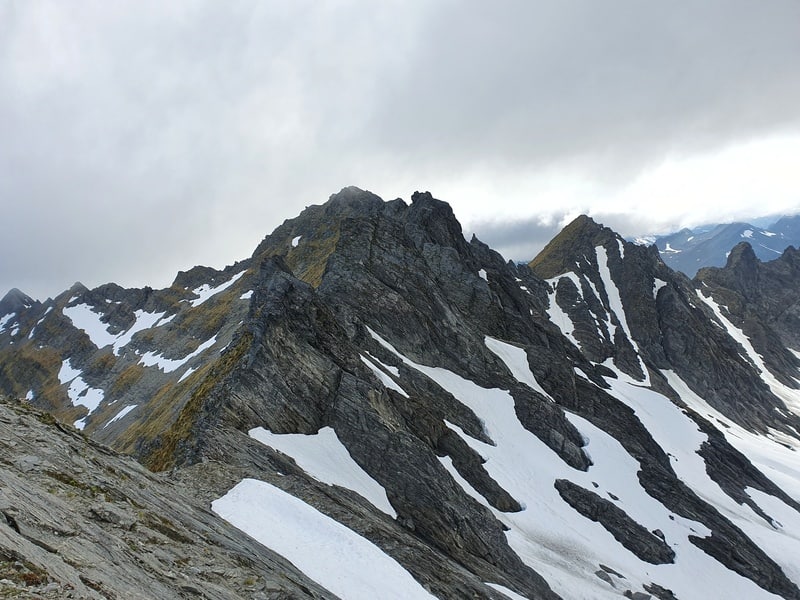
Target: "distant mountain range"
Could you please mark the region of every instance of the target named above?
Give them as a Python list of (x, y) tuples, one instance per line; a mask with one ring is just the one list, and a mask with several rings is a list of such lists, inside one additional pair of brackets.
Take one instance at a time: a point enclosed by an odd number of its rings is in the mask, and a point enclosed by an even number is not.
[(638, 240), (645, 243), (655, 243), (665, 263), (672, 268), (683, 272), (693, 278), (700, 268), (709, 266), (718, 267), (724, 266), (732, 248), (741, 241), (747, 241), (752, 247), (757, 257), (764, 262), (780, 257), (788, 246), (800, 247), (800, 215), (782, 217), (765, 228), (744, 222), (708, 225), (691, 229), (686, 228), (671, 234)]

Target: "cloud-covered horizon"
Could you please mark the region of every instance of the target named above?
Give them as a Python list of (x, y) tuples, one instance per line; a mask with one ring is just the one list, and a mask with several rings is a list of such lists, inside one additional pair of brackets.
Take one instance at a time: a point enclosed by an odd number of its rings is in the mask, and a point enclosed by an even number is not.
[(516, 254), (530, 247), (566, 215), (589, 214), (610, 225), (640, 228), (623, 234), (663, 232), (668, 227), (800, 210), (800, 36), (796, 35), (800, 4), (790, 0), (763, 3), (711, 0), (670, 5), (618, 0), (611, 3), (531, 2), (316, 2), (80, 2), (0, 3), (0, 179), (0, 294), (14, 286), (40, 298), (55, 295), (78, 279), (91, 287), (113, 280), (125, 285), (168, 285), (177, 271), (200, 263), (220, 267), (245, 257), (276, 225), (350, 184), (389, 199), (425, 189), (451, 204), (462, 223), (492, 245)]

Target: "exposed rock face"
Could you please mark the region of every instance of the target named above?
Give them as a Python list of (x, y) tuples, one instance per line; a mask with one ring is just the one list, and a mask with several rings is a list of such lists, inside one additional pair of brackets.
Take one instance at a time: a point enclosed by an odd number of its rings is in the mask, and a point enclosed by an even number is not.
[(673, 562), (675, 556), (674, 552), (657, 533), (651, 533), (632, 519), (621, 509), (617, 507), (609, 500), (602, 498), (595, 493), (584, 489), (568, 480), (559, 479), (555, 481), (555, 486), (562, 498), (580, 513), (590, 519), (599, 522), (624, 546), (648, 563), (657, 564)]
[(333, 597), (286, 562), (208, 511), (206, 506), (193, 499), (197, 478), (179, 485), (162, 475), (150, 473), (132, 459), (123, 457), (63, 426), (57, 426), (50, 416), (15, 402), (0, 401), (0, 479), (0, 593), (1, 597), (60, 598), (128, 598), (133, 599), (201, 597), (210, 598), (328, 598)]
[(770, 262), (762, 263), (755, 255), (749, 243), (743, 242), (732, 249), (725, 268), (706, 268), (699, 271), (696, 280), (697, 284), (719, 304), (724, 315), (748, 337), (757, 353), (763, 358), (766, 368), (785, 385), (797, 387), (796, 374), (800, 360), (790, 349), (800, 350), (800, 251), (789, 246), (780, 257)]
[[(771, 432), (790, 446), (800, 444), (792, 381), (800, 365), (786, 346), (800, 331), (779, 306), (799, 284), (789, 250), (779, 268), (764, 269), (738, 248), (712, 292), (667, 268), (654, 247), (634, 246), (585, 216), (571, 224), (528, 266), (513, 265), (475, 238), (467, 242), (450, 206), (426, 193), (388, 202), (356, 188), (347, 188), (321, 206), (312, 206), (268, 235), (250, 258), (220, 271), (201, 266), (179, 275), (169, 289), (126, 290), (111, 284), (90, 291), (79, 284), (43, 305), (14, 296), (14, 317), (0, 331), (0, 392), (25, 398), (113, 448), (131, 453), (155, 470), (166, 470), (206, 507), (244, 479), (257, 479), (288, 493), (350, 529), (388, 555), (429, 592), (440, 598), (504, 597), (498, 585), (529, 598), (588, 597), (687, 597), (686, 563), (715, 573), (713, 592), (745, 589), (755, 597), (800, 598), (795, 571), (775, 549), (786, 543), (779, 530), (800, 523), (795, 487), (783, 487), (800, 477), (789, 450), (763, 435)], [(754, 314), (762, 309), (789, 330), (768, 345), (785, 362), (769, 382), (716, 311), (724, 289)], [(337, 480), (346, 467), (360, 472), (384, 493), (390, 513), (353, 481)], [(320, 467), (317, 459), (335, 449), (319, 445), (330, 430), (348, 457), (334, 467)], [(774, 479), (765, 456), (774, 450), (788, 475)], [(767, 329), (742, 328), (760, 353), (756, 334), (771, 335)], [(114, 520), (121, 509), (102, 505), (95, 514)], [(256, 442), (254, 428), (269, 431), (269, 443)], [(326, 582), (317, 580), (308, 593), (325, 595)]]

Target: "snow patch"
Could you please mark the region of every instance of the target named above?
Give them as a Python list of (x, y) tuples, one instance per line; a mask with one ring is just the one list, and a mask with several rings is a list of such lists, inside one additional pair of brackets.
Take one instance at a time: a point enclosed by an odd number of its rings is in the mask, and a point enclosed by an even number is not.
[(305, 471), (317, 480), (329, 485), (337, 485), (351, 490), (363, 497), (375, 507), (393, 518), (397, 516), (386, 495), (384, 488), (379, 484), (355, 462), (332, 428), (324, 427), (316, 434), (311, 435), (299, 434), (276, 434), (260, 427), (249, 430), (250, 437), (291, 457)]
[(150, 313), (143, 310), (138, 310), (134, 312), (136, 320), (132, 326), (126, 331), (120, 334), (113, 343), (113, 353), (118, 356), (122, 348), (128, 344), (137, 332), (154, 327), (158, 327), (170, 321), (175, 316), (173, 315), (164, 320), (164, 313)]
[(376, 365), (372, 361), (361, 355), (360, 357), (363, 363), (368, 366), (383, 385), (387, 388), (395, 390), (403, 396), (407, 398), (409, 397), (407, 393), (390, 377)]
[(293, 247), (297, 247), (302, 237), (303, 236), (295, 236), (291, 241), (291, 246)]
[[(33, 339), (36, 329), (43, 321), (44, 319), (44, 315), (42, 318), (38, 320), (36, 324), (31, 329), (28, 336), (28, 339)], [(45, 314), (45, 315), (50, 311), (52, 307), (49, 307)], [(1, 326), (0, 329), (2, 329)]]
[(773, 237), (777, 235), (775, 232), (765, 231), (761, 231), (760, 233), (765, 236), (768, 237)]
[(107, 330), (108, 325), (101, 321), (101, 315), (93, 311), (90, 305), (84, 303), (73, 306), (64, 307), (62, 310), (63, 314), (70, 319), (75, 327), (84, 331), (89, 337), (91, 341), (98, 349), (113, 344), (117, 338), (115, 334), (110, 334)]
[(753, 231), (749, 229), (745, 229), (741, 234), (742, 239), (743, 238), (747, 238), (749, 239), (753, 237)]
[(167, 323), (175, 316), (173, 315), (165, 319), (163, 313), (151, 313), (141, 310), (135, 311), (135, 322), (128, 330), (116, 335), (108, 332), (106, 324), (101, 321), (101, 315), (93, 310), (88, 304), (80, 304), (70, 307), (65, 307), (62, 311), (72, 322), (75, 327), (84, 331), (97, 348), (102, 348), (109, 345), (113, 345), (113, 353), (119, 357), (121, 349), (129, 343), (137, 332)]
[(251, 298), (253, 294), (253, 290), (249, 290), (240, 296), (240, 299), (243, 300), (247, 300)]
[(11, 319), (15, 317), (15, 313), (10, 313), (0, 318), (0, 331), (3, 331), (5, 329), (7, 324), (11, 321)]
[(479, 276), (483, 279), (488, 282), (487, 271), (486, 273), (485, 269), (480, 269), (478, 273)]
[(58, 374), (59, 383), (63, 384), (70, 383), (67, 393), (73, 406), (83, 406), (87, 408), (90, 414), (95, 411), (104, 398), (104, 394), (103, 390), (96, 388), (92, 388), (89, 384), (85, 382), (81, 376), (82, 372), (72, 367), (69, 359), (63, 361)]
[(501, 359), (515, 378), (520, 382), (524, 384), (551, 401), (553, 401), (552, 397), (548, 394), (536, 380), (530, 369), (526, 352), (524, 349), (485, 335), (484, 342), (486, 347)]
[(165, 373), (173, 372), (193, 358), (199, 355), (216, 343), (216, 336), (215, 336), (203, 343), (193, 352), (181, 359), (169, 359), (160, 354), (151, 351), (144, 354), (138, 363), (147, 366), (157, 366)]
[(196, 307), (202, 304), (215, 295), (223, 291), (233, 285), (237, 280), (243, 276), (246, 270), (232, 276), (228, 281), (213, 287), (209, 284), (204, 284), (191, 292), (199, 297), (189, 301), (192, 307)]
[(63, 361), (60, 369), (58, 375), (59, 382), (63, 384), (73, 380), (76, 377), (82, 373), (81, 371), (76, 369), (72, 367), (69, 359)]
[(109, 420), (103, 428), (104, 429), (113, 423), (121, 419), (137, 407), (138, 405), (134, 404), (123, 408), (113, 418)]
[(657, 278), (654, 278), (653, 289), (653, 296), (656, 300), (659, 290), (667, 285), (667, 282)]
[(435, 600), (402, 566), (372, 543), (341, 524), (295, 497), (268, 483), (245, 478), (224, 496), (212, 502), (212, 511), (262, 544), (288, 559), (311, 579), (343, 599), (354, 600), (373, 600), (377, 598), (392, 600)]

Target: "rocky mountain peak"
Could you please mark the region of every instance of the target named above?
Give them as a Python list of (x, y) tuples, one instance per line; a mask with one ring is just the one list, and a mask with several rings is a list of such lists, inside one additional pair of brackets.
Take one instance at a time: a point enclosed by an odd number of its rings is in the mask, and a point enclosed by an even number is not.
[(17, 288), (12, 288), (0, 300), (0, 317), (12, 313), (32, 307), (37, 301), (32, 298)]
[(735, 245), (728, 256), (725, 268), (736, 269), (742, 269), (750, 271), (756, 268), (756, 263), (760, 262), (749, 242), (743, 241)]
[(323, 205), (325, 216), (341, 218), (349, 216), (360, 216), (373, 213), (381, 207), (385, 203), (382, 199), (373, 193), (354, 186), (349, 186), (344, 188), (337, 193), (331, 195), (328, 201)]
[(548, 279), (574, 269), (575, 262), (588, 253), (594, 255), (594, 247), (610, 243), (616, 245), (616, 240), (622, 242), (622, 238), (610, 229), (596, 222), (590, 217), (586, 215), (580, 215), (570, 223), (557, 235), (543, 249), (529, 264), (530, 268), (538, 275), (544, 279)]
[(758, 266), (761, 261), (756, 256), (750, 243), (746, 242), (741, 242), (734, 246), (731, 250), (726, 263), (725, 270), (729, 272), (730, 276), (735, 282), (733, 285), (746, 297), (751, 297), (755, 294), (758, 283)]

